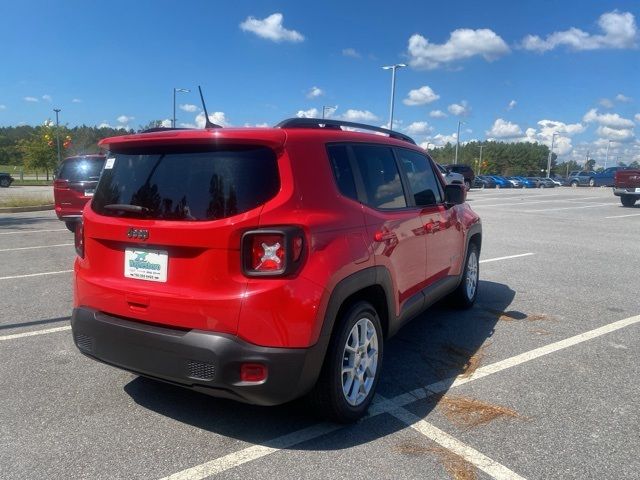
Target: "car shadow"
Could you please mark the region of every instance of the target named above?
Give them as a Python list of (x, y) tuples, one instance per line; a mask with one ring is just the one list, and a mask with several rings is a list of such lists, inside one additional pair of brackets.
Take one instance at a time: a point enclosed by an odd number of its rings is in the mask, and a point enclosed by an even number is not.
[[(383, 367), (377, 393), (387, 399), (423, 388), (439, 381), (444, 394), (458, 375), (471, 374), (473, 369), (482, 364), (482, 359), (476, 360), (493, 334), (500, 312), (504, 312), (512, 302), (515, 292), (506, 285), (481, 280), (476, 305), (470, 310), (455, 310), (446, 306), (444, 302), (435, 305), (401, 329), (385, 346)], [(303, 399), (275, 407), (260, 407), (212, 397), (138, 376), (124, 387), (125, 392), (140, 406), (183, 423), (220, 435), (255, 444), (270, 445), (275, 438), (315, 424), (319, 421), (308, 409)], [(300, 450), (337, 450), (368, 442), (389, 434), (401, 427), (397, 422), (386, 422), (379, 428), (360, 429), (358, 424), (362, 422), (346, 426), (332, 435), (331, 441), (313, 441), (295, 445), (289, 448)], [(426, 416), (437, 403), (431, 400), (421, 411)]]
[(12, 214), (10, 217), (0, 218), (0, 228), (9, 227), (16, 230), (25, 229), (29, 229), (36, 225), (41, 225), (44, 223), (53, 223), (53, 221), (58, 219), (54, 216), (49, 215), (25, 216)]

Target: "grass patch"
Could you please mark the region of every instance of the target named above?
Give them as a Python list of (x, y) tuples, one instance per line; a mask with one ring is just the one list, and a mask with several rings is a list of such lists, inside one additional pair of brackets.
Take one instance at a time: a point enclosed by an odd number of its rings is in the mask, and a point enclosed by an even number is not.
[(53, 199), (49, 196), (21, 196), (19, 197), (14, 197), (0, 198), (0, 208), (21, 207), (49, 205), (53, 203)]
[(53, 185), (53, 180), (30, 180), (32, 179), (22, 180), (16, 179), (12, 184), (12, 186), (49, 186)]

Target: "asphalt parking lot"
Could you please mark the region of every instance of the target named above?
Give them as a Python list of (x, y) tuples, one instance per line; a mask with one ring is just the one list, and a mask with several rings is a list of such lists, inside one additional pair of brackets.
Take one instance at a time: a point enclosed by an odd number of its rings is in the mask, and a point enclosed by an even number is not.
[(455, 479), (640, 478), (640, 417), (636, 399), (640, 398), (640, 306), (637, 293), (638, 243), (640, 232), (640, 207), (623, 209), (609, 189), (557, 188), (541, 190), (486, 190), (469, 192), (469, 203), (482, 216), (484, 231), (479, 298), (473, 310), (459, 312), (439, 304), (402, 329), (387, 345), (378, 395), (368, 417), (350, 427), (320, 423), (308, 413), (303, 401), (267, 409), (217, 399), (144, 379), (82, 357), (73, 344), (68, 325), (72, 299), (73, 237), (51, 212), (0, 214), (0, 479), (64, 478), (191, 479), (208, 478), (376, 478)]

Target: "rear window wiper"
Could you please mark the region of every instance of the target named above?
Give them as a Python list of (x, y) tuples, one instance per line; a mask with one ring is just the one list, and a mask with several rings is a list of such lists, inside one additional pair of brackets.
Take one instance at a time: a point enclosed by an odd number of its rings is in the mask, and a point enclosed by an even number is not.
[(128, 204), (109, 204), (102, 207), (107, 210), (118, 211), (138, 213), (146, 213), (150, 211), (149, 208), (141, 206)]

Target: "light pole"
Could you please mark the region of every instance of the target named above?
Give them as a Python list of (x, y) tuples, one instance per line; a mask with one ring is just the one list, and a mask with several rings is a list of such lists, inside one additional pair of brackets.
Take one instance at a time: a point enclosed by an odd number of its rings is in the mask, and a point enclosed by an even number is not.
[(609, 155), (609, 151), (611, 143), (611, 141), (609, 138), (607, 146), (605, 162), (604, 168), (606, 171)]
[(457, 131), (456, 144), (455, 155), (454, 164), (458, 164), (458, 154), (459, 146), (460, 126), (466, 122), (459, 120), (458, 121)]
[(189, 93), (190, 91), (189, 89), (177, 88), (173, 87), (173, 108), (172, 127), (175, 128), (176, 126), (176, 94), (177, 92), (184, 93)]
[(482, 164), (482, 157), (483, 145), (481, 145), (479, 146), (480, 152), (479, 164), (478, 169), (479, 173), (481, 172)]
[(393, 131), (393, 119), (394, 109), (395, 87), (395, 81), (396, 71), (398, 68), (402, 68), (408, 65), (400, 63), (398, 64), (390, 65), (381, 67), (386, 70), (392, 69), (392, 73), (391, 94), (389, 122), (389, 129)]
[(62, 164), (61, 163), (61, 155), (59, 137), (59, 112), (62, 110), (58, 108), (54, 108), (54, 111), (56, 115), (56, 135), (57, 149), (58, 165)]
[(337, 104), (336, 106), (323, 106), (322, 109), (322, 119), (326, 119), (325, 118), (326, 111), (334, 111), (338, 108)]
[(556, 136), (560, 136), (558, 132), (554, 132), (552, 136), (552, 142), (550, 151), (548, 157), (546, 177), (550, 179), (550, 174), (551, 164), (554, 146), (555, 138)]

